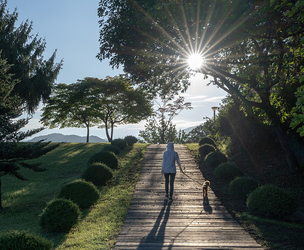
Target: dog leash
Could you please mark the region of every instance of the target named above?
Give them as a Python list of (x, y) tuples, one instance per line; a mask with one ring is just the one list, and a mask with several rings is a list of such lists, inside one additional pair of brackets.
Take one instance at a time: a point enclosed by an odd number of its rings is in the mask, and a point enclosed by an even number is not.
[(191, 177), (185, 173), (184, 172), (182, 173), (194, 182), (199, 183), (197, 184), (203, 185), (203, 183), (201, 183), (195, 180)]

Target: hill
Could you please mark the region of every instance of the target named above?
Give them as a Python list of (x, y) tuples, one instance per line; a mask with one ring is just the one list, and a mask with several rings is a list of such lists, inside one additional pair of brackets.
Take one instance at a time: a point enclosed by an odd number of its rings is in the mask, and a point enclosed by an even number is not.
[[(85, 143), (86, 141), (86, 136), (69, 135), (65, 135), (58, 133), (54, 133), (50, 134), (41, 136), (34, 137), (33, 139), (26, 141), (29, 142), (36, 142), (40, 140), (44, 140), (54, 142), (66, 142)], [(107, 142), (107, 141), (96, 136), (90, 136), (89, 138), (89, 142), (92, 143), (96, 143)]]

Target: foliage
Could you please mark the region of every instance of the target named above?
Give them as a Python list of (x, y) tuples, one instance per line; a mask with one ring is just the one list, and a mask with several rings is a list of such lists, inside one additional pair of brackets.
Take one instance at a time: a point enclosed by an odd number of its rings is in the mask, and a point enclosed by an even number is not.
[(229, 190), (230, 194), (234, 196), (242, 199), (246, 199), (249, 194), (257, 188), (258, 188), (259, 184), (260, 183), (256, 180), (252, 178), (248, 177), (237, 177), (229, 183)]
[(120, 153), (120, 148), (118, 146), (112, 145), (107, 145), (103, 147), (104, 152), (105, 151), (109, 151), (112, 152), (116, 155), (118, 156)]
[(137, 123), (146, 118), (151, 114), (151, 104), (144, 91), (139, 88), (135, 88), (131, 87), (130, 80), (122, 75), (108, 78), (104, 79), (90, 78), (89, 77), (72, 84), (57, 84), (52, 95), (44, 110), (41, 121), (46, 125), (52, 127), (87, 127), (87, 141), (89, 137), (89, 126), (98, 125), (102, 128), (105, 128), (108, 141), (112, 141), (113, 137), (113, 130), (116, 125), (132, 123)]
[(292, 129), (296, 129), (296, 130), (300, 135), (302, 138), (304, 135), (304, 85), (300, 87), (299, 87), (295, 93), (297, 98), (296, 106), (292, 108), (292, 112), (293, 118), (290, 124), (290, 126)]
[(216, 167), (222, 163), (228, 162), (228, 160), (226, 156), (221, 152), (217, 150), (216, 151), (209, 153), (205, 158), (205, 163), (212, 167), (216, 168)]
[(73, 203), (72, 201), (61, 198), (62, 199), (56, 199), (49, 202), (41, 215), (41, 219), (40, 223), (41, 227), (50, 231), (57, 232), (68, 232), (72, 227), (78, 223), (78, 220), (81, 213), (77, 204)]
[(186, 135), (186, 142), (189, 143), (195, 143), (199, 142), (200, 138), (204, 137), (202, 136), (207, 136), (207, 134), (208, 132), (204, 130), (203, 125), (200, 125), (198, 126), (193, 129), (187, 134)]
[(92, 182), (94, 185), (99, 186), (103, 186), (113, 177), (113, 173), (111, 169), (105, 164), (97, 162), (90, 165), (89, 165), (82, 175), (82, 177), (84, 180)]
[[(98, 190), (95, 185), (90, 182), (85, 177), (84, 179), (86, 180), (76, 180), (71, 182), (67, 184), (63, 187), (62, 188), (58, 196), (58, 198), (64, 198), (68, 200), (70, 200), (77, 204), (80, 208), (88, 208), (95, 204), (100, 197), (100, 194)], [(94, 174), (100, 174), (98, 173), (94, 172), (96, 173)]]
[(122, 139), (113, 139), (115, 140), (111, 141), (111, 145), (114, 146), (118, 147), (120, 150), (123, 150), (127, 145), (126, 141)]
[(128, 144), (126, 145), (132, 146), (134, 146), (132, 145), (138, 142), (138, 140), (135, 136), (129, 135), (131, 136), (126, 136), (124, 139), (124, 141)]
[(206, 156), (210, 153), (215, 151), (216, 150), (214, 146), (209, 144), (202, 144), (204, 145), (200, 146), (198, 150), (200, 154), (201, 158), (201, 159), (205, 159)]
[(236, 177), (242, 176), (243, 174), (239, 167), (236, 164), (232, 163), (221, 163), (215, 168), (214, 172), (215, 176), (222, 179), (231, 181), (232, 180)]
[(199, 140), (199, 144), (200, 146), (206, 144), (212, 145), (212, 146), (216, 147), (216, 143), (215, 142), (212, 138), (208, 137), (204, 137)]
[(112, 152), (108, 151), (103, 151), (103, 150), (98, 153), (94, 155), (89, 159), (88, 163), (89, 165), (97, 162), (99, 163), (103, 163), (105, 164), (112, 169), (116, 169), (118, 166), (118, 159), (116, 155)]
[(26, 231), (10, 231), (3, 234), (0, 238), (0, 249), (3, 250), (29, 250), (27, 249), (36, 250), (51, 250), (53, 246), (52, 242), (40, 236), (30, 233)]
[(250, 193), (247, 199), (247, 206), (251, 213), (259, 215), (267, 218), (271, 218), (284, 219), (288, 217), (294, 213), (297, 208), (297, 204), (294, 198), (286, 191), (272, 184), (268, 184), (260, 187)]
[(181, 0), (165, 2), (153, 0), (149, 1), (129, 1), (125, 2), (100, 0), (99, 10), (100, 24), (100, 52), (98, 56), (100, 60), (108, 59), (113, 67), (123, 66), (124, 70), (141, 86), (156, 94), (165, 84), (174, 93), (181, 89), (185, 90), (189, 83), (189, 67), (186, 60), (192, 52), (204, 55), (205, 63), (197, 71), (211, 78), (210, 83), (215, 85), (227, 92), (233, 99), (239, 101), (241, 110), (246, 114), (250, 114), (263, 123), (271, 126), (285, 154), (289, 170), (294, 171), (298, 165), (295, 153), (290, 146), (291, 141), (289, 125), (292, 118), (291, 110), (294, 106), (296, 89), (302, 85), (303, 73), (303, 43), (304, 23), (302, 5), (302, 0), (284, 0), (262, 1), (254, 0), (216, 1), (212, 0), (191, 2)]
[(166, 95), (161, 97), (161, 103), (156, 102), (158, 108), (154, 112), (153, 116), (147, 120), (147, 122), (145, 125), (145, 130), (139, 132), (139, 136), (143, 138), (145, 142), (154, 144), (157, 143), (166, 144), (164, 143), (171, 142), (177, 143), (183, 141), (184, 141), (185, 133), (180, 132), (178, 135), (175, 125), (172, 122), (173, 118), (177, 116), (182, 110), (187, 109), (185, 110), (192, 109), (190, 102), (184, 102), (184, 97), (179, 97), (172, 101), (172, 97)]
[(86, 78), (85, 80), (70, 84), (65, 84), (61, 83), (56, 85), (53, 89), (52, 94), (46, 105), (43, 109), (43, 113), (40, 120), (44, 125), (50, 127), (48, 128), (53, 128), (57, 127), (62, 128), (69, 127), (86, 128), (87, 132), (86, 142), (89, 143), (89, 131), (90, 127), (99, 124), (98, 118), (96, 116), (95, 111), (92, 107), (94, 100), (91, 100), (90, 93), (84, 92), (83, 88), (95, 80), (91, 78)]
[(37, 35), (32, 35), (33, 23), (27, 20), (16, 27), (18, 18), (18, 14), (16, 10), (12, 13), (6, 10), (7, 4), (7, 0), (0, 0), (0, 35), (1, 39), (0, 46), (0, 58), (5, 59), (10, 67), (8, 72), (15, 83), (10, 96), (18, 96), (20, 101), (19, 105), (26, 109), (28, 113), (33, 113), (40, 103), (40, 101), (46, 101), (51, 91), (54, 82), (62, 66), (62, 62), (55, 63), (56, 50), (47, 61), (42, 57), (46, 47), (46, 42)]

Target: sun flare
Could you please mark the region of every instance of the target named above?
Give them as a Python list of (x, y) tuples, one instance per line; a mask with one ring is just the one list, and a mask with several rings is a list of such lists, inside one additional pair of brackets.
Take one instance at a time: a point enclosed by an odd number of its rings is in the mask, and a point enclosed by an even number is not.
[(203, 59), (201, 55), (199, 54), (191, 54), (188, 58), (188, 64), (191, 69), (198, 69), (202, 67), (204, 59), (203, 61)]

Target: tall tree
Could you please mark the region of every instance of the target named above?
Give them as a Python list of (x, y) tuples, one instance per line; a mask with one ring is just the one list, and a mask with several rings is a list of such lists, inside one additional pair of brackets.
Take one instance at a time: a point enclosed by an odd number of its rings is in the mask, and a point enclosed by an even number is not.
[(145, 130), (139, 132), (139, 136), (140, 136), (148, 143), (160, 143), (162, 144), (170, 142), (168, 141), (175, 142), (180, 142), (183, 136), (181, 130), (179, 136), (176, 129), (176, 125), (172, 121), (182, 110), (187, 109), (187, 110), (192, 109), (190, 102), (184, 102), (184, 97), (179, 97), (173, 101), (172, 98), (173, 97), (163, 96), (161, 98), (161, 102), (156, 102), (158, 108), (154, 112), (152, 117), (148, 119), (145, 126)]
[(16, 9), (12, 14), (7, 9), (7, 0), (0, 0), (0, 53), (2, 58), (6, 59), (8, 64), (12, 66), (9, 71), (13, 76), (11, 78), (19, 80), (11, 93), (12, 97), (17, 94), (22, 101), (22, 105), (28, 113), (32, 114), (38, 106), (41, 101), (46, 101), (48, 98), (54, 82), (58, 75), (63, 62), (55, 63), (56, 50), (49, 59), (45, 60), (43, 56), (46, 46), (45, 40), (31, 34), (33, 28), (33, 24), (27, 20), (23, 22), (17, 27), (15, 26), (18, 19), (18, 14)]
[(53, 83), (57, 76), (61, 67), (62, 61), (58, 64), (54, 64), (55, 52), (48, 60), (44, 60), (42, 55), (45, 48), (45, 41), (31, 35), (32, 28), (32, 24), (27, 21), (23, 23), (16, 29), (15, 25), (18, 15), (16, 9), (11, 15), (6, 9), (7, 1), (0, 0), (0, 210), (2, 210), (1, 195), (1, 178), (6, 175), (10, 175), (25, 181), (25, 177), (21, 175), (19, 171), (21, 167), (32, 169), (34, 171), (44, 171), (45, 169), (41, 168), (36, 164), (28, 164), (24, 160), (35, 158), (46, 153), (58, 145), (49, 145), (49, 142), (39, 142), (32, 144), (23, 144), (19, 142), (43, 129), (41, 128), (31, 130), (24, 132), (19, 130), (28, 123), (29, 119), (18, 119), (26, 110), (29, 114), (33, 114), (40, 102), (47, 99), (52, 87)]
[(114, 133), (114, 127), (118, 125), (137, 123), (151, 115), (152, 111), (152, 104), (146, 92), (143, 91), (139, 88), (132, 88), (130, 80), (123, 75), (112, 77), (108, 77), (98, 84), (93, 86), (92, 97), (95, 101), (95, 105), (93, 107), (97, 112), (96, 116), (102, 121), (102, 125), (100, 126), (105, 128), (108, 141), (112, 142)]
[(301, 84), (296, 76), (302, 75), (303, 58), (299, 52), (303, 48), (302, 40), (304, 29), (301, 7), (303, 0), (270, 1), (250, 0), (240, 0), (226, 1), (218, 0), (196, 1), (184, 1), (178, 0), (165, 2), (156, 0), (145, 1), (141, 0), (109, 1), (101, 0), (99, 9), (101, 30), (99, 59), (109, 58), (112, 66), (123, 65), (126, 72), (130, 73), (134, 80), (145, 86), (149, 83), (149, 88), (158, 88), (162, 82), (157, 80), (171, 78), (174, 86), (184, 87), (188, 77), (189, 68), (187, 64), (187, 59), (191, 53), (196, 53), (204, 57), (204, 64), (198, 71), (212, 78), (211, 82), (228, 92), (232, 97), (241, 101), (243, 109), (255, 115), (259, 119), (273, 127), (284, 150), (291, 172), (297, 167), (297, 161), (290, 147), (289, 126), (291, 119), (290, 111), (296, 101), (294, 93)]
[(80, 80), (76, 83), (68, 85), (64, 84), (58, 84), (55, 88), (53, 93), (43, 112), (41, 121), (47, 126), (64, 128), (65, 127), (87, 127), (87, 143), (89, 139), (89, 130), (90, 126), (99, 126), (105, 128), (108, 141), (112, 141), (114, 132), (114, 127), (120, 124), (137, 123), (151, 114), (151, 105), (145, 94), (139, 89), (132, 88), (128, 79), (122, 76), (108, 77), (104, 80), (95, 78), (87, 78)]
[(46, 126), (53, 128), (57, 127), (61, 128), (70, 127), (76, 127), (78, 128), (85, 127), (87, 131), (86, 142), (89, 142), (90, 131), (90, 127), (97, 125), (99, 121), (93, 109), (95, 99), (90, 98), (91, 95), (89, 86), (93, 86), (96, 82), (100, 83), (98, 79), (90, 78), (85, 78), (84, 80), (80, 80), (76, 83), (68, 84), (57, 84), (54, 88), (51, 96), (46, 105), (43, 109), (43, 113), (40, 121)]
[(38, 166), (41, 164), (30, 164), (25, 162), (24, 160), (36, 158), (48, 152), (58, 146), (58, 144), (49, 145), (50, 142), (44, 142), (40, 141), (32, 144), (20, 144), (19, 142), (42, 130), (42, 128), (32, 130), (24, 132), (20, 131), (28, 122), (29, 119), (17, 119), (24, 109), (20, 108), (21, 102), (19, 96), (12, 96), (11, 92), (18, 81), (16, 79), (12, 79), (12, 74), (8, 73), (10, 67), (5, 60), (0, 58), (0, 210), (3, 210), (1, 195), (1, 176), (10, 175), (22, 180), (27, 180), (19, 171), (21, 167), (27, 168), (37, 172), (47, 170)]

